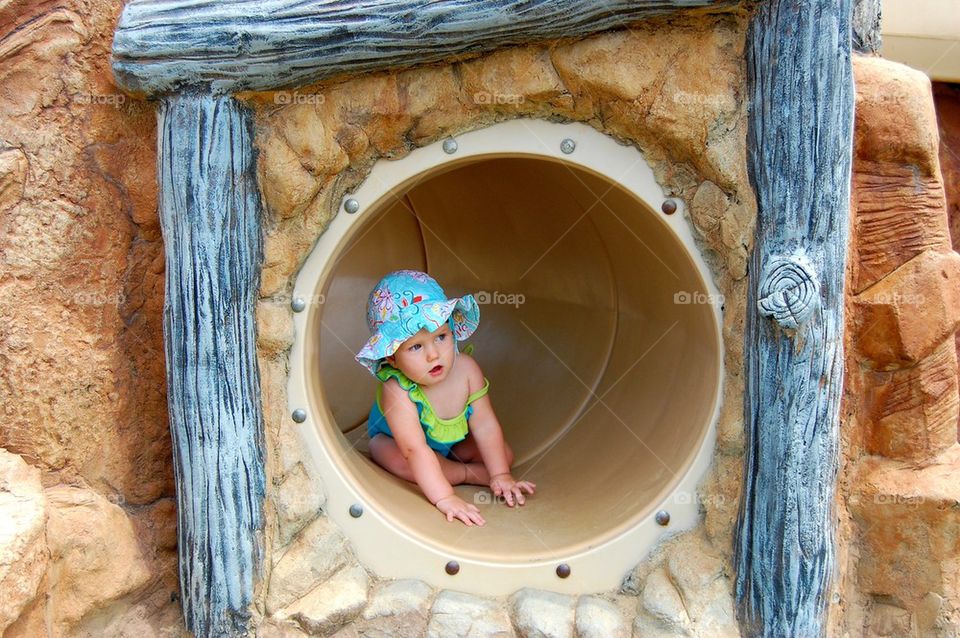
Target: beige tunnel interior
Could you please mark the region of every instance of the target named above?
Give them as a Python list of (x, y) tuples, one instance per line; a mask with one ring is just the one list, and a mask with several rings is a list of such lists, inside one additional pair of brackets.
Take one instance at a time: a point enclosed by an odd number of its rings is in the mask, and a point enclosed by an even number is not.
[[(351, 228), (317, 286), (324, 302), (310, 316), (306, 382), (316, 408), (326, 410), (336, 432), (325, 432), (331, 455), (366, 501), (402, 530), (442, 550), (478, 560), (505, 563), (552, 559), (581, 552), (623, 532), (658, 509), (690, 466), (710, 428), (719, 389), (720, 346), (715, 315), (705, 299), (709, 291), (686, 249), (654, 210), (614, 182), (570, 164), (541, 157), (511, 156), (476, 158), (443, 166), (397, 188)], [(482, 488), (461, 486), (456, 491), (469, 502), (479, 502), (487, 524), (479, 529), (448, 523), (413, 485), (388, 474), (366, 457), (366, 420), (378, 382), (352, 358), (369, 336), (364, 320), (367, 295), (382, 275), (400, 267), (424, 270), (435, 276), (450, 297), (474, 293), (481, 303), (481, 321), (473, 338), (474, 355), (490, 381), (492, 403), (516, 456), (514, 476), (536, 482), (537, 492), (522, 509), (486, 504)]]

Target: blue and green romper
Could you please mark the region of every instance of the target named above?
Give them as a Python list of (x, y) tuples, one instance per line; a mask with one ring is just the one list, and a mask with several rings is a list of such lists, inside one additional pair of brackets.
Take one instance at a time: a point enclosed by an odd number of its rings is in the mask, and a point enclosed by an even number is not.
[(473, 412), (472, 403), (487, 394), (489, 387), (489, 380), (485, 378), (484, 387), (468, 397), (464, 410), (460, 415), (449, 419), (443, 419), (438, 416), (421, 388), (401, 371), (384, 363), (375, 374), (381, 382), (377, 389), (376, 399), (372, 406), (368, 421), (368, 435), (372, 438), (379, 433), (393, 437), (382, 409), (381, 401), (383, 384), (394, 377), (417, 407), (421, 424), (428, 446), (445, 457), (449, 457), (453, 446), (466, 438), (468, 431), (468, 422)]

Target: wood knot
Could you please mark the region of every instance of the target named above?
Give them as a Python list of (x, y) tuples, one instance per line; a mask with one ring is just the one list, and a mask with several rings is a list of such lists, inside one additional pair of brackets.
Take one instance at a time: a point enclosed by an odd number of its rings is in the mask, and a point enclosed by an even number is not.
[(771, 318), (785, 329), (795, 330), (809, 319), (818, 307), (820, 296), (820, 287), (816, 271), (804, 254), (796, 253), (789, 256), (774, 256), (769, 259), (762, 270), (758, 298), (758, 309), (761, 315)]

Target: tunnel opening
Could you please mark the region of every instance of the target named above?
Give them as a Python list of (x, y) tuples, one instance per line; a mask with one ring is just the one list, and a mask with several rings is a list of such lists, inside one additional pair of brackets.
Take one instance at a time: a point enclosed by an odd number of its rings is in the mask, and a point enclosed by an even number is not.
[[(564, 591), (598, 590), (617, 583), (665, 530), (654, 514), (668, 511), (673, 529), (696, 521), (695, 485), (709, 462), (722, 379), (718, 297), (682, 215), (667, 216), (659, 209), (663, 197), (640, 153), (582, 126), (575, 156), (520, 145), (519, 136), (497, 135), (488, 147), (481, 138), (460, 137), (457, 154), (430, 147), (402, 171), (392, 161), (356, 192), (357, 214), (340, 212), (303, 267), (294, 294), (316, 301), (297, 317), (298, 338), (290, 400), (310, 406), (307, 428), (328, 490), (331, 512), (378, 571), (390, 577), (413, 576), (465, 590), (494, 594), (533, 584)], [(363, 317), (368, 293), (383, 274), (402, 267), (423, 270), (438, 279), (449, 297), (473, 292), (481, 303), (480, 327), (468, 342), (490, 382), (492, 403), (516, 456), (513, 475), (537, 482), (537, 494), (521, 509), (494, 502), (485, 487), (459, 486), (456, 493), (479, 506), (488, 524), (473, 528), (447, 522), (413, 485), (375, 466), (366, 453), (366, 420), (377, 383), (352, 357), (369, 336)], [(451, 584), (442, 567), (456, 560), (460, 581)], [(558, 580), (556, 565), (574, 566), (569, 576)], [(600, 138), (585, 152), (587, 131)], [(555, 137), (560, 125), (541, 123)]]

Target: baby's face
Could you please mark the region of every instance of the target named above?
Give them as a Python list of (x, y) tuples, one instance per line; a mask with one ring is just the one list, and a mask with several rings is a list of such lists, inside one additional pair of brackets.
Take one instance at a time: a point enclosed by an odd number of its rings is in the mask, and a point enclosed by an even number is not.
[(437, 384), (449, 375), (455, 356), (455, 339), (448, 324), (445, 324), (432, 333), (423, 328), (415, 335), (403, 343), (393, 356), (387, 357), (387, 361), (402, 372), (413, 381), (424, 387)]

